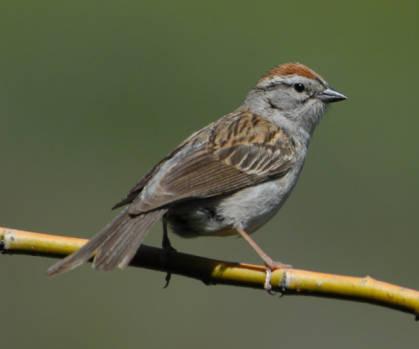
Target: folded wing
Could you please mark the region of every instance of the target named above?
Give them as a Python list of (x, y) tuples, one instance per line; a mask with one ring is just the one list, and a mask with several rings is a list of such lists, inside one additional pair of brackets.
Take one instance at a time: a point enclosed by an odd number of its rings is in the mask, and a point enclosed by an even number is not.
[(286, 132), (264, 118), (247, 111), (242, 111), (228, 115), (201, 132), (199, 132), (183, 148), (163, 164), (144, 187), (138, 196), (129, 207), (129, 214), (136, 215), (181, 201), (196, 198), (204, 198), (227, 194), (265, 181), (277, 177), (283, 176), (292, 166), (295, 160), (295, 147), (293, 141)]

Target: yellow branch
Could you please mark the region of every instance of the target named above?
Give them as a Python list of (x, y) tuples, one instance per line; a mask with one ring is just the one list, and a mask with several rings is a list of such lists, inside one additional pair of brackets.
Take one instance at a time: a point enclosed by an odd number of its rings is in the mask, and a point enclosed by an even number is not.
[[(419, 316), (419, 291), (379, 281), (369, 277), (355, 277), (336, 275), (296, 269), (286, 269), (273, 272), (272, 277), (273, 290), (285, 294), (308, 295), (355, 300), (380, 305), (414, 314), (415, 316)], [(164, 271), (197, 279), (207, 284), (224, 284), (263, 289), (265, 274), (265, 266), (220, 261), (177, 252), (172, 253), (168, 261), (163, 258), (162, 249), (143, 245), (130, 265), (156, 270)], [(30, 232), (0, 227), (0, 250), (7, 254), (22, 254), (52, 257), (61, 257), (76, 251), (87, 241), (84, 239)]]

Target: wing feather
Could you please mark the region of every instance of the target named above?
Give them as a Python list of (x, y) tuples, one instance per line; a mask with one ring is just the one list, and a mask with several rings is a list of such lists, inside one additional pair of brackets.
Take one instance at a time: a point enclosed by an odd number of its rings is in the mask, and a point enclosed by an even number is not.
[[(199, 146), (191, 146), (185, 145), (182, 154), (178, 153), (166, 161), (155, 173), (138, 196), (131, 204), (129, 208), (129, 214), (136, 215), (184, 200), (195, 198), (204, 198), (227, 194), (265, 181), (271, 178), (283, 176), (293, 165), (295, 158), (295, 146), (291, 137), (283, 130), (262, 117), (247, 111), (230, 114), (199, 132)], [(187, 144), (194, 144), (193, 137)]]

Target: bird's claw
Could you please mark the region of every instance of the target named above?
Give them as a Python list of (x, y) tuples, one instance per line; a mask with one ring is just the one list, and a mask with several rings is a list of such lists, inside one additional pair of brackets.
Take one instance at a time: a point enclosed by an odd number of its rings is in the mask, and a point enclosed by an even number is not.
[(272, 273), (274, 270), (281, 269), (288, 269), (292, 268), (292, 265), (286, 264), (279, 262), (273, 262), (272, 264), (268, 265), (266, 265), (266, 271), (265, 275), (264, 288), (267, 293), (271, 295), (275, 295), (277, 293), (272, 289), (272, 285), (271, 281), (272, 277)]
[[(169, 259), (171, 254), (177, 252), (177, 250), (170, 245), (163, 247), (162, 262), (163, 266), (166, 267), (167, 267)], [(172, 275), (172, 273), (171, 271), (167, 271), (165, 278), (165, 283), (163, 287), (164, 289), (168, 287), (170, 283)]]

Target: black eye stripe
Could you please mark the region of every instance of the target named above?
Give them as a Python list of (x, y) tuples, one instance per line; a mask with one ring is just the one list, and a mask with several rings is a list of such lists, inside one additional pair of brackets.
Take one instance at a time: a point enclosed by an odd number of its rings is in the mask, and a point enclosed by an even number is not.
[(272, 90), (276, 88), (283, 83), (274, 82), (268, 85), (263, 89), (268, 90)]
[(282, 85), (282, 86), (293, 87), (296, 91), (300, 93), (306, 91), (306, 87), (305, 84), (301, 83), (290, 83), (283, 81), (279, 82), (272, 82), (266, 86), (257, 88), (254, 89), (264, 91), (270, 91), (275, 89)]

